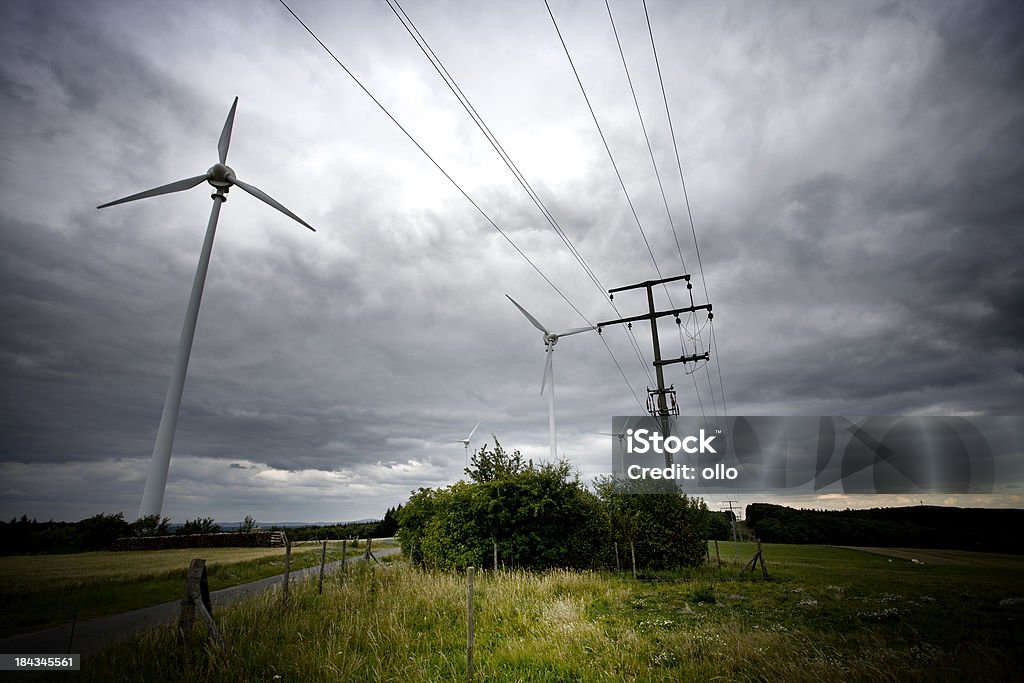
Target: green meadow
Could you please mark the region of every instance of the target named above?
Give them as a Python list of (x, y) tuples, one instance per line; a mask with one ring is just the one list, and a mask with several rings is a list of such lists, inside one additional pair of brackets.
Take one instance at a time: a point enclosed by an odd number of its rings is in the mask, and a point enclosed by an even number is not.
[[(477, 571), (474, 604), (476, 681), (831, 681), (921, 681), (1016, 680), (1024, 662), (1024, 558), (956, 553), (943, 559), (919, 550), (918, 562), (848, 549), (814, 546), (764, 545), (770, 579), (728, 564), (735, 554), (731, 543), (719, 543), (725, 569), (714, 565), (636, 580), (628, 573)], [(169, 627), (85, 658), (81, 672), (68, 678), (92, 681), (453, 681), (466, 679), (466, 574), (422, 571), (399, 560), (376, 566), (357, 565), (328, 579), (321, 597), (314, 582), (298, 583), (286, 609), (276, 589), (214, 614), (228, 648), (223, 653), (208, 640), (201, 624), (183, 645)], [(743, 563), (755, 553), (753, 545), (741, 544), (735, 553)]]
[[(76, 614), (82, 620), (154, 605), (181, 598), (188, 566), (191, 558), (206, 558), (210, 590), (216, 590), (276, 575), (284, 571), (284, 548), (207, 548), (120, 552), (92, 552), (63, 555), (25, 555), (0, 557), (0, 609), (6, 618), (0, 622), (0, 637), (38, 630), (71, 620)], [(291, 565), (294, 570), (320, 563), (320, 543), (293, 544)], [(341, 542), (333, 541), (328, 545), (327, 562), (341, 559)], [(349, 549), (348, 556), (365, 550), (364, 540), (358, 550)]]

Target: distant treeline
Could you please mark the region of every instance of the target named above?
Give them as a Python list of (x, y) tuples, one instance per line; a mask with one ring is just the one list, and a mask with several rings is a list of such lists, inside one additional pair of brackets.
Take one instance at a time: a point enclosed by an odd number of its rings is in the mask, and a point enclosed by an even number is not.
[(118, 537), (165, 535), (169, 533), (169, 520), (155, 515), (129, 523), (125, 521), (123, 513), (109, 514), (101, 513), (77, 522), (39, 522), (26, 516), (6, 522), (0, 521), (0, 554), (5, 555), (27, 553), (73, 553), (108, 549)]
[(293, 542), (298, 541), (332, 539), (383, 538), (394, 536), (398, 528), (398, 521), (397, 514), (402, 508), (402, 504), (395, 508), (389, 508), (382, 520), (376, 521), (347, 523), (325, 526), (285, 527), (274, 526), (270, 527), (270, 531), (281, 531), (286, 533), (289, 540)]
[[(118, 539), (176, 535), (220, 534), (223, 528), (210, 517), (199, 517), (176, 526), (171, 525), (169, 519), (154, 515), (128, 523), (123, 513), (109, 514), (101, 513), (77, 522), (38, 521), (25, 516), (5, 522), (0, 520), (0, 555), (23, 554), (60, 554), (112, 549)], [(328, 526), (313, 526), (296, 528), (272, 527), (268, 531), (285, 531), (291, 541), (393, 536), (397, 528), (397, 507), (388, 510), (383, 520)], [(259, 528), (250, 515), (236, 527), (239, 534), (268, 530)], [(121, 543), (122, 548), (134, 547), (132, 543)], [(261, 544), (254, 540), (239, 545)]]
[(958, 549), (964, 550), (1024, 554), (1024, 547), (1016, 540), (1018, 531), (1024, 527), (1024, 510), (925, 506), (836, 511), (795, 509), (776, 505), (757, 503), (746, 507), (746, 523), (763, 542), (778, 543)]

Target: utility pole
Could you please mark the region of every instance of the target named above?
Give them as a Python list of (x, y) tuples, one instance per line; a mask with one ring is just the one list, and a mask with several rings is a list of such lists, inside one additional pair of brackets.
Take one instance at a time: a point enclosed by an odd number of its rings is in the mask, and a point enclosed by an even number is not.
[[(614, 293), (641, 288), (647, 289), (648, 314), (640, 315), (601, 322), (596, 325), (600, 334), (602, 326), (626, 323), (631, 329), (633, 321), (650, 320), (654, 353), (654, 363), (658, 386), (657, 391), (648, 389), (649, 397), (648, 408), (651, 414), (660, 418), (663, 436), (667, 438), (670, 432), (669, 425), (669, 416), (678, 415), (678, 407), (674, 398), (674, 387), (665, 388), (663, 366), (681, 362), (692, 362), (709, 359), (709, 353), (686, 355), (666, 360), (662, 360), (657, 318), (674, 315), (676, 323), (680, 324), (679, 314), (703, 310), (708, 310), (708, 318), (713, 319), (712, 304), (694, 305), (689, 274), (656, 280), (652, 280), (608, 290), (610, 300), (614, 298)], [(685, 279), (690, 299), (690, 306), (657, 312), (654, 305), (653, 288), (656, 286)], [(673, 463), (672, 455), (666, 451), (665, 456), (665, 465), (670, 468)], [(671, 405), (667, 397), (670, 393), (673, 398)], [(650, 400), (656, 396), (656, 403)]]
[(727, 504), (732, 522), (732, 526), (734, 542), (734, 564), (738, 564), (738, 548), (737, 525), (737, 518), (733, 510), (732, 504), (740, 501), (734, 500), (727, 500), (723, 502)]

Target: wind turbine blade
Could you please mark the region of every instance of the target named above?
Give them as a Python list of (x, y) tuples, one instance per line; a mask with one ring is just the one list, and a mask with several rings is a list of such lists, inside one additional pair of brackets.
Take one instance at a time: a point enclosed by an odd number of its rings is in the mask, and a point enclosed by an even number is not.
[(230, 110), (220, 137), (218, 144), (219, 159), (221, 164), (225, 164), (229, 147), (233, 125), (238, 99), (236, 96)]
[(534, 317), (521, 306), (511, 297), (506, 294), (506, 296), (523, 314), (534, 326), (545, 334), (550, 334), (550, 332)]
[(568, 336), (576, 334), (583, 332), (595, 330), (596, 328), (594, 325), (589, 327), (576, 328), (563, 332), (557, 333), (557, 336), (561, 338), (562, 337)]
[(471, 440), (473, 436), (473, 435), (479, 426), (480, 422), (478, 422), (474, 427), (467, 438), (466, 439), (467, 442)]
[(250, 194), (271, 206), (311, 230), (315, 232), (315, 229), (278, 202), (261, 190), (236, 178), (231, 181)]
[(207, 174), (206, 174), (178, 181), (162, 186), (148, 190), (101, 205), (96, 208), (100, 209), (115, 205), (155, 196), (187, 190), (201, 183), (207, 179)]
[(549, 345), (547, 349), (547, 355), (540, 393), (542, 395), (552, 373), (553, 353), (553, 347)]

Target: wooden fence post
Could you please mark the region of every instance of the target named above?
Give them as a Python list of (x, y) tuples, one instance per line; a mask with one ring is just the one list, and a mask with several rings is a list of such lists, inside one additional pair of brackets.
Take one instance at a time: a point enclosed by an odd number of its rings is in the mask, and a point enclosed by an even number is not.
[(372, 555), (371, 554), (372, 538), (368, 538), (367, 541), (364, 559), (368, 564)]
[(285, 551), (284, 570), (282, 590), (283, 596), (283, 605), (287, 608), (289, 601), (289, 587), (290, 575), (291, 553), (291, 543), (285, 532), (284, 536), (285, 544)]
[(326, 556), (327, 546), (327, 542), (325, 539), (322, 543), (321, 561), (320, 568), (319, 577), (318, 594), (322, 596), (323, 583), (324, 577)]
[(498, 569), (498, 553), (496, 541), (493, 541), (493, 567), (496, 572)]
[(473, 604), (474, 576), (475, 570), (473, 566), (467, 567), (467, 647), (466, 654), (467, 664), (466, 677), (467, 681), (471, 681), (474, 677), (474, 663), (473, 659), (474, 651), (474, 615)]
[(635, 580), (637, 576), (636, 567), (636, 562), (634, 546), (632, 540), (630, 540), (630, 549), (631, 553), (632, 571), (633, 577)]
[(209, 591), (207, 570), (204, 559), (193, 559), (190, 563), (186, 581), (185, 594), (181, 603), (181, 611), (179, 617), (179, 637), (182, 641), (190, 634), (193, 626), (195, 614), (197, 609), (207, 625), (209, 634), (223, 652), (225, 648), (225, 644), (217, 629), (212, 616), (212, 604)]
[(345, 571), (346, 566), (347, 554), (347, 539), (343, 539), (342, 542), (342, 566), (341, 564), (342, 571)]
[(621, 572), (619, 552), (619, 549), (617, 541), (615, 541), (614, 544), (615, 559), (616, 565), (616, 570)]
[(714, 542), (715, 544), (717, 561), (718, 563), (718, 568), (721, 569), (722, 565), (722, 564), (719, 547), (717, 539), (716, 538)]
[(759, 562), (763, 578), (767, 579), (769, 578), (764, 559), (760, 540), (758, 540), (757, 550), (754, 556), (744, 567), (744, 571), (748, 570), (753, 572)]

